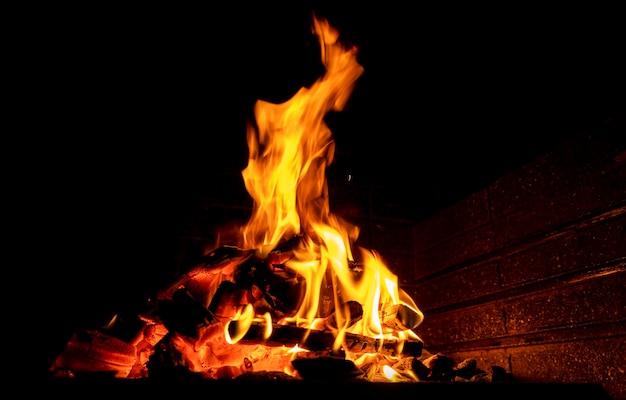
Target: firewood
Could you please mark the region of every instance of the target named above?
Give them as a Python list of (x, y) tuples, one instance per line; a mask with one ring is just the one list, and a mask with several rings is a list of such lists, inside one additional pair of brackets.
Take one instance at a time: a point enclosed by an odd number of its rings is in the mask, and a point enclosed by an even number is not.
[(329, 356), (325, 352), (321, 355), (314, 353), (308, 353), (298, 353), (291, 362), (292, 365), (300, 377), (305, 379), (341, 380), (358, 377), (364, 373), (356, 366), (353, 361), (338, 357)]
[(216, 291), (207, 309), (218, 319), (224, 321), (228, 321), (233, 318), (240, 306), (251, 302), (251, 299), (246, 299), (244, 298), (247, 294), (242, 290), (233, 281), (222, 281)]
[[(350, 301), (346, 302), (347, 311), (349, 312), (348, 321), (345, 325), (347, 328), (351, 327), (355, 324), (362, 319), (363, 314), (363, 310), (362, 306), (358, 301)], [(326, 326), (336, 329), (338, 327), (336, 317), (336, 310), (326, 319)]]
[(195, 371), (194, 362), (187, 357), (189, 353), (181, 343), (182, 339), (171, 333), (167, 333), (157, 344), (146, 365), (149, 377), (153, 379), (187, 378), (192, 377), (202, 378), (202, 373)]
[(454, 365), (454, 360), (450, 357), (440, 354), (435, 354), (422, 361), (424, 365), (429, 368), (430, 372), (428, 379), (432, 380), (443, 381), (448, 381), (454, 378), (454, 373), (453, 369)]
[(464, 360), (460, 363), (453, 367), (453, 371), (455, 375), (464, 379), (468, 380), (472, 378), (476, 374), (477, 368), (477, 359), (469, 358)]
[(107, 372), (113, 376), (123, 378), (127, 377), (136, 361), (136, 350), (135, 346), (96, 330), (85, 330), (73, 334), (62, 352), (55, 360), (52, 369), (53, 374), (58, 375), (64, 373), (78, 374)]
[(173, 294), (172, 300), (163, 300), (159, 302), (158, 311), (158, 315), (163, 324), (169, 332), (179, 333), (190, 338), (199, 338), (203, 327), (207, 327), (219, 322), (211, 312), (193, 299), (185, 289), (180, 289)]
[(406, 330), (416, 328), (422, 321), (422, 317), (414, 310), (402, 304), (395, 304), (387, 307), (381, 312), (381, 320), (383, 324), (396, 330)]
[[(266, 337), (267, 330), (265, 325), (261, 323), (252, 323), (240, 341), (246, 343), (259, 343), (267, 345), (286, 346), (298, 346), (307, 350), (320, 351), (332, 349), (335, 343), (335, 335), (330, 331), (313, 330), (287, 325), (272, 324), (270, 336)], [(401, 341), (394, 339), (383, 340), (346, 332), (343, 344), (344, 350), (357, 354), (370, 352), (393, 356), (406, 355), (417, 356), (421, 355), (422, 341)], [(229, 333), (234, 336), (238, 330), (237, 321), (232, 321), (228, 327)]]
[(285, 241), (280, 243), (273, 249), (269, 252), (267, 257), (269, 264), (275, 267), (282, 265), (287, 261), (292, 258), (294, 254), (293, 249), (302, 243), (302, 236), (296, 235)]
[[(158, 300), (171, 299), (175, 292), (183, 288), (187, 289), (194, 298), (201, 303), (207, 302), (212, 298), (211, 285), (218, 286), (223, 275), (227, 276), (232, 275), (235, 268), (253, 255), (253, 250), (243, 250), (233, 246), (222, 246), (212, 251), (200, 259), (191, 270), (182, 275), (167, 287), (157, 293)], [(212, 281), (217, 281), (214, 285)]]

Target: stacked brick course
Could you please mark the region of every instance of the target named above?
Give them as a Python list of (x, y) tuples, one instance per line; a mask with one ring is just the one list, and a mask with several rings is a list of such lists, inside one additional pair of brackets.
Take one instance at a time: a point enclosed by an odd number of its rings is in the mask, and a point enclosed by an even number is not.
[(626, 174), (626, 133), (621, 129), (599, 129), (575, 137), (549, 153), (521, 167), (414, 227), (415, 266), (412, 277), (415, 281), (404, 286), (425, 314), (425, 321), (416, 329), (429, 352), (445, 354), (459, 360), (475, 357), (483, 366), (504, 365), (520, 382), (599, 383), (615, 398), (626, 398)]

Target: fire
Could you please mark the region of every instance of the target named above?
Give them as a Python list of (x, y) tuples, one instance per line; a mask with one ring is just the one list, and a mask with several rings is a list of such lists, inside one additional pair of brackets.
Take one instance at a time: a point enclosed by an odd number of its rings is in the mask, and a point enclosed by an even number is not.
[[(249, 124), (247, 131), (249, 154), (248, 165), (242, 172), (246, 188), (255, 202), (252, 217), (242, 229), (243, 248), (255, 249), (259, 258), (263, 258), (282, 241), (297, 235), (303, 238), (293, 256), (284, 265), (305, 278), (306, 291), (296, 315), (283, 318), (279, 323), (314, 328), (320, 324), (320, 295), (324, 284), (332, 287), (336, 324), (336, 335), (339, 339), (346, 332), (384, 339), (398, 334), (404, 338), (418, 339), (411, 329), (395, 329), (382, 325), (380, 317), (386, 307), (402, 305), (414, 311), (417, 319), (413, 327), (421, 322), (423, 315), (409, 297), (398, 288), (397, 278), (374, 251), (361, 250), (364, 268), (358, 274), (350, 266), (354, 261), (352, 249), (360, 230), (333, 214), (330, 210), (325, 170), (333, 162), (335, 146), (331, 131), (324, 121), (324, 116), (330, 111), (343, 110), (357, 81), (365, 69), (357, 61), (358, 48), (344, 46), (339, 39), (339, 32), (326, 20), (313, 16), (313, 30), (319, 42), (325, 73), (308, 88), (302, 87), (289, 101), (279, 104), (258, 100), (254, 107), (256, 126)], [(350, 326), (351, 314), (347, 305), (352, 300), (363, 306), (363, 317), (357, 324)]]
[[(281, 371), (295, 377), (314, 374), (307, 365), (316, 356), (350, 376), (363, 372), (367, 380), (418, 380), (400, 359), (407, 347), (421, 354), (421, 341), (412, 330), (422, 322), (423, 314), (409, 296), (398, 287), (398, 279), (375, 251), (359, 248), (360, 262), (356, 263), (353, 251), (360, 229), (330, 212), (325, 171), (334, 160), (335, 142), (324, 118), (328, 112), (343, 110), (357, 81), (365, 69), (357, 62), (357, 47), (343, 45), (338, 31), (325, 19), (314, 16), (312, 27), (319, 43), (325, 72), (308, 88), (302, 87), (287, 102), (276, 104), (260, 100), (254, 104), (255, 123), (247, 124), (249, 160), (242, 174), (246, 189), (254, 201), (251, 217), (240, 229), (240, 244), (215, 249), (204, 257), (202, 262), (157, 295), (157, 308), (140, 315), (148, 324), (131, 344), (123, 343), (103, 332), (90, 332), (91, 341), (85, 342), (77, 335), (72, 338), (65, 352), (56, 359), (53, 369), (67, 374), (101, 368), (125, 377), (166, 374), (170, 367), (181, 367), (210, 378), (230, 378), (254, 370)], [(102, 359), (98, 364), (92, 361), (95, 353)], [(297, 299), (282, 292), (298, 292)]]

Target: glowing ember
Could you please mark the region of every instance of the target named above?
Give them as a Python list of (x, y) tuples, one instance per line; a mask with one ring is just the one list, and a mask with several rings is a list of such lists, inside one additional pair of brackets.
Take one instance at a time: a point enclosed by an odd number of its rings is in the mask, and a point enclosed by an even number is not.
[[(138, 355), (122, 366), (105, 363), (97, 367), (116, 372), (116, 376), (134, 377), (163, 374), (172, 367), (180, 367), (208, 378), (231, 378), (253, 371), (277, 371), (296, 378), (315, 376), (330, 365), (346, 376), (362, 376), (366, 379), (391, 381), (418, 380), (410, 368), (400, 368), (403, 348), (420, 340), (412, 330), (422, 322), (424, 316), (408, 295), (398, 287), (397, 277), (389, 270), (376, 252), (360, 248), (361, 261), (357, 266), (352, 251), (360, 230), (330, 212), (325, 170), (333, 162), (335, 144), (324, 118), (328, 111), (342, 111), (363, 69), (357, 61), (357, 48), (343, 45), (336, 30), (326, 20), (313, 16), (313, 30), (319, 41), (325, 73), (308, 88), (301, 88), (287, 103), (275, 104), (258, 100), (254, 108), (256, 125), (249, 124), (247, 131), (249, 154), (248, 165), (242, 172), (246, 188), (255, 204), (247, 225), (241, 227), (240, 243), (236, 246), (214, 249), (199, 265), (158, 295), (158, 311), (141, 315), (148, 324), (134, 342)], [(54, 365), (58, 370), (77, 371), (82, 350), (79, 338), (73, 338), (73, 351), (60, 356)], [(108, 343), (101, 352), (121, 346)]]

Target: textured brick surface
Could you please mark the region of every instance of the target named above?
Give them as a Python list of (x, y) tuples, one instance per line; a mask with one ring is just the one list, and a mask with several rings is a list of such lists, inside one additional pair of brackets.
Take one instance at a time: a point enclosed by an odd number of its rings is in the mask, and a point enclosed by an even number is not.
[(452, 237), (447, 241), (443, 241), (434, 246), (427, 249), (415, 251), (416, 261), (414, 277), (417, 282), (424, 277), (444, 270), (453, 265), (490, 252), (494, 250), (493, 229), (492, 225), (483, 225), (477, 227), (473, 230), (463, 232), (462, 234)]
[(476, 340), (486, 338), (496, 338), (505, 334), (505, 329), (502, 309), (495, 304), (491, 304), (463, 309), (462, 312), (449, 312), (430, 315), (428, 312), (424, 312), (424, 322), (416, 328), (416, 331), (423, 340), (426, 346), (433, 346), (450, 343)]
[(428, 351), (440, 351), (460, 362), (466, 358), (478, 358), (480, 365), (500, 365), (510, 370), (516, 378), (530, 382), (571, 383), (599, 383), (617, 399), (626, 399), (625, 353), (626, 303), (626, 135), (590, 133), (579, 137), (562, 147), (495, 181), (486, 190), (464, 200), (415, 227), (415, 280), (408, 290), (426, 317), (416, 329)]
[(586, 341), (574, 340), (560, 343), (540, 344), (506, 348), (484, 349), (451, 353), (445, 353), (458, 363), (466, 359), (475, 359), (479, 368), (489, 371), (492, 366), (498, 366), (504, 368), (517, 382), (548, 383), (592, 383), (600, 385), (612, 399), (626, 399), (625, 371), (623, 367), (626, 363), (626, 350), (624, 337), (617, 337)]
[(468, 231), (478, 227), (490, 221), (487, 193), (487, 190), (480, 190), (439, 213), (434, 217), (414, 226), (414, 237), (415, 243), (414, 248), (416, 252), (421, 252)]
[(586, 280), (576, 284), (565, 284), (553, 290), (536, 293), (530, 293), (525, 296), (507, 301), (503, 304), (503, 308), (506, 313), (506, 325), (508, 334), (525, 333), (532, 332), (551, 328), (596, 323), (606, 323), (620, 321), (625, 319), (626, 301), (626, 273), (622, 271), (613, 273), (599, 278)]
[(592, 134), (571, 140), (553, 151), (496, 180), (489, 188), (491, 209), (495, 219), (514, 211), (527, 202), (534, 202), (538, 199), (568, 186), (582, 188), (580, 184), (599, 177), (620, 165), (618, 155), (626, 149), (626, 137), (623, 133), (617, 134)]
[(626, 165), (611, 169), (609, 173), (601, 173), (591, 176), (586, 175), (570, 185), (562, 187), (557, 190), (544, 193), (536, 196), (533, 200), (520, 204), (518, 208), (508, 214), (494, 219), (497, 245), (502, 247), (514, 241), (528, 238), (546, 231), (561, 229), (562, 225), (571, 223), (587, 215), (592, 215), (609, 206), (617, 206), (626, 200), (625, 188), (626, 176)]
[(595, 268), (607, 263), (626, 257), (625, 233), (626, 219), (626, 210), (624, 214), (599, 224), (567, 232), (548, 241), (524, 249), (519, 252), (503, 258), (500, 263), (502, 286), (507, 286), (520, 284), (559, 275), (568, 272)]
[(464, 269), (448, 274), (431, 279), (423, 283), (418, 282), (410, 291), (412, 297), (423, 310), (427, 310), (450, 305), (483, 296), (497, 291), (501, 288), (498, 277), (498, 269), (496, 263), (488, 263)]
[(539, 382), (576, 383), (578, 382), (599, 383), (613, 399), (626, 399), (626, 372), (623, 367), (626, 363), (626, 350), (624, 337), (618, 338), (606, 338), (590, 341), (576, 341), (526, 347), (514, 348), (509, 350), (513, 375), (520, 381)]

